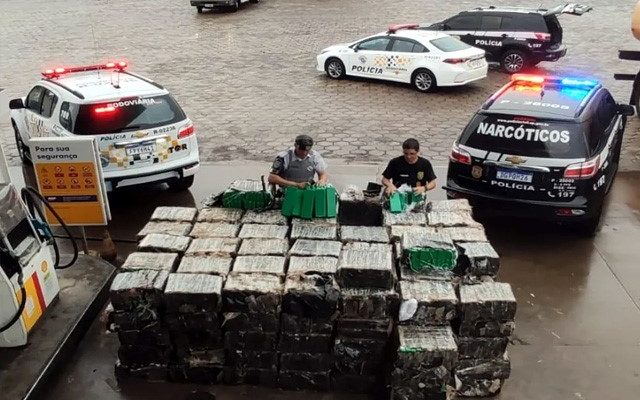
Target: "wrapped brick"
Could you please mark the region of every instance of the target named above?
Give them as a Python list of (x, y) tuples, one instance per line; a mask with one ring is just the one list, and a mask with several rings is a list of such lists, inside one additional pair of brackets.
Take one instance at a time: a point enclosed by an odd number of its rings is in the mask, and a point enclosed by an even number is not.
[(240, 239), (236, 238), (199, 238), (193, 240), (190, 245), (185, 254), (187, 256), (212, 256), (231, 257), (236, 255), (238, 247), (240, 243)]
[(282, 353), (280, 356), (280, 363), (279, 365), (281, 370), (318, 372), (329, 371), (332, 369), (333, 361), (333, 356), (329, 353)]
[(396, 242), (401, 241), (404, 234), (411, 235), (419, 235), (423, 233), (436, 233), (436, 229), (432, 227), (419, 226), (411, 225), (390, 225), (390, 238), (392, 242)]
[(484, 242), (488, 241), (484, 228), (481, 226), (476, 227), (450, 227), (438, 228), (438, 232), (443, 234), (449, 236), (454, 243), (480, 242)]
[(450, 371), (443, 366), (431, 368), (411, 368), (407, 369), (393, 368), (391, 375), (391, 385), (396, 393), (396, 395), (404, 396), (409, 399), (428, 399), (433, 398), (429, 395), (437, 395), (443, 392), (446, 393), (446, 387), (453, 384)]
[(140, 239), (149, 234), (155, 233), (156, 234), (165, 234), (177, 236), (188, 236), (192, 228), (191, 222), (183, 222), (161, 221), (149, 221), (143, 228), (143, 229), (136, 234), (137, 238)]
[(344, 319), (342, 318), (337, 320), (337, 333), (340, 337), (358, 339), (358, 338), (367, 339), (387, 340), (390, 336), (393, 328), (393, 319), (387, 319), (374, 320), (366, 319)]
[(219, 222), (220, 223), (201, 222), (197, 222), (193, 227), (189, 235), (194, 238), (214, 238), (223, 237), (221, 238), (237, 237), (238, 231), (241, 225)]
[(173, 272), (177, 264), (178, 257), (178, 253), (160, 253), (138, 252), (134, 252), (129, 255), (119, 270), (125, 272), (123, 271), (152, 270), (160, 270), (169, 272)]
[(427, 212), (458, 212), (465, 211), (470, 213), (473, 210), (467, 199), (452, 199), (450, 200), (439, 200), (429, 201), (426, 206)]
[(285, 257), (277, 256), (237, 256), (233, 265), (233, 271), (236, 273), (258, 273), (271, 274), (279, 276), (284, 276), (285, 272)]
[(279, 353), (293, 353), (297, 352), (320, 353), (329, 353), (333, 344), (331, 335), (319, 334), (295, 334), (281, 333), (278, 349)]
[(223, 370), (223, 379), (225, 384), (240, 384), (257, 385), (275, 387), (278, 381), (278, 371), (276, 367), (260, 369), (256, 368), (238, 368), (225, 366)]
[(428, 213), (427, 214), (427, 222), (428, 226), (437, 227), (482, 227), (482, 225), (473, 219), (469, 211), (462, 211), (440, 212), (433, 211)]
[(390, 317), (394, 319), (397, 314), (399, 305), (399, 294), (393, 290), (389, 290), (348, 288), (342, 290), (339, 310), (342, 318), (363, 319), (382, 319)]
[(291, 257), (289, 261), (288, 274), (317, 274), (325, 276), (329, 275), (330, 276), (334, 275), (337, 271), (337, 266), (338, 262), (337, 258), (331, 257)]
[(287, 239), (267, 239), (254, 238), (243, 240), (237, 255), (258, 255), (265, 256), (269, 255), (278, 256), (286, 256), (289, 249), (289, 243)]
[(220, 348), (223, 346), (223, 338), (221, 330), (217, 327), (212, 329), (206, 330), (176, 331), (172, 331), (171, 335), (177, 356), (182, 359), (187, 359), (193, 356), (194, 352), (211, 349)]
[(150, 219), (152, 221), (161, 221), (184, 222), (193, 222), (195, 219), (198, 212), (197, 208), (185, 207), (174, 207), (160, 206), (155, 209)]
[(279, 387), (286, 390), (304, 390), (327, 391), (331, 391), (331, 386), (330, 371), (315, 372), (305, 371), (280, 370), (278, 379)]
[(169, 376), (172, 381), (186, 383), (211, 384), (215, 384), (222, 383), (223, 369), (224, 368), (223, 364), (217, 363), (204, 363), (190, 362), (186, 362), (177, 364), (173, 364), (169, 366)]
[(423, 325), (440, 324), (446, 324), (454, 318), (456, 314), (457, 297), (453, 286), (450, 282), (426, 280), (418, 281), (400, 281), (400, 291), (401, 303), (399, 315), (399, 322), (407, 324)]
[(376, 375), (366, 375), (356, 374), (336, 373), (332, 375), (332, 389), (339, 392), (358, 393), (375, 393), (377, 388), (378, 390), (380, 378)]
[(174, 273), (169, 275), (166, 287), (164, 293), (164, 302), (168, 313), (202, 313), (207, 312), (214, 313), (220, 311), (221, 307), (221, 297), (223, 281), (222, 277), (214, 275), (198, 274), (182, 274)]
[(178, 363), (187, 364), (224, 364), (225, 360), (225, 352), (222, 347), (213, 348), (193, 350), (188, 351), (178, 355), (177, 359)]
[(461, 319), (467, 323), (473, 323), (476, 321), (484, 321), (488, 320), (503, 321), (513, 320), (515, 316), (517, 304), (510, 285), (502, 282), (485, 282), (473, 285), (461, 285), (460, 290), (460, 303)]
[(168, 330), (158, 322), (156, 322), (138, 330), (130, 330), (118, 329), (118, 337), (121, 344), (134, 346), (139, 345), (145, 345), (149, 346), (162, 347), (166, 348), (171, 346), (171, 341)]
[(408, 260), (400, 260), (398, 264), (399, 276), (399, 281), (415, 281), (430, 280), (439, 281), (452, 282), (456, 276), (454, 270), (438, 269), (434, 269), (426, 268), (416, 272), (409, 267)]
[(500, 265), (500, 261), (499, 256), (489, 242), (477, 242), (475, 243), (461, 243), (457, 245), (460, 250), (459, 264), (463, 273), (472, 275), (481, 276), (485, 275), (494, 277), (497, 276)]
[(139, 330), (144, 329), (157, 323), (160, 321), (160, 315), (156, 308), (146, 309), (144, 305), (141, 309), (129, 311), (114, 311), (111, 315), (114, 324), (121, 330)]
[(116, 275), (111, 285), (110, 292), (110, 300), (115, 310), (122, 311), (130, 311), (136, 313), (139, 319), (146, 319), (148, 315), (156, 313), (162, 302), (162, 292), (167, 280), (169, 273), (165, 271), (141, 270), (132, 272), (123, 272)]
[(159, 364), (166, 365), (170, 361), (171, 353), (171, 349), (167, 347), (160, 347), (145, 345), (121, 345), (118, 350), (118, 357), (122, 364), (128, 366), (144, 366), (154, 364)]
[(392, 213), (388, 210), (384, 209), (383, 212), (383, 225), (386, 226), (400, 225), (409, 226), (422, 226), (426, 225), (426, 215), (422, 212), (412, 212)]
[(312, 225), (296, 224), (292, 226), (291, 239), (305, 239), (328, 240), (337, 240), (337, 226), (333, 225)]
[(224, 348), (228, 351), (249, 351), (272, 352), (276, 350), (278, 343), (278, 333), (253, 331), (229, 331), (224, 334)]
[(459, 379), (463, 380), (496, 379), (506, 379), (510, 377), (511, 368), (510, 359), (506, 353), (503, 357), (488, 359), (462, 359), (458, 361), (455, 372), (455, 376)]
[(204, 331), (211, 332), (220, 333), (220, 321), (217, 313), (203, 312), (198, 313), (180, 314), (166, 314), (164, 317), (164, 322), (171, 333), (180, 332)]
[(392, 260), (392, 254), (390, 250), (383, 252), (375, 252), (356, 250), (345, 250), (341, 253), (338, 265), (337, 278), (341, 287), (390, 289), (394, 287), (395, 281), (395, 273)]
[(457, 263), (457, 250), (449, 237), (440, 233), (431, 233), (426, 230), (422, 232), (402, 235), (403, 259), (414, 272), (425, 273), (435, 270), (453, 270)]
[(381, 373), (386, 361), (387, 341), (374, 339), (350, 338), (338, 336), (334, 343), (333, 351), (336, 371), (341, 374), (350, 374), (371, 375)]
[(405, 370), (413, 368), (432, 368), (443, 366), (448, 370), (452, 370), (456, 363), (458, 355), (458, 348), (451, 329), (449, 326), (398, 326), (399, 342), (395, 367)]
[(117, 360), (115, 365), (114, 372), (117, 379), (127, 379), (131, 378), (140, 379), (151, 382), (159, 382), (167, 380), (168, 368), (168, 364), (157, 364), (142, 366), (131, 366), (123, 365), (121, 361)]
[(215, 208), (206, 208), (199, 211), (197, 221), (200, 222), (223, 222), (235, 224), (239, 223), (243, 215), (243, 210), (239, 209), (223, 208), (213, 207)]
[(282, 215), (280, 210), (268, 210), (262, 211), (248, 210), (244, 215), (241, 220), (242, 224), (254, 224), (277, 225), (287, 225), (287, 218)]
[(138, 248), (141, 251), (155, 252), (178, 253), (182, 254), (186, 251), (191, 242), (191, 238), (184, 236), (177, 236), (162, 234), (149, 234), (140, 241)]
[(480, 379), (476, 380), (456, 377), (456, 394), (460, 397), (487, 397), (494, 396), (499, 393), (505, 380), (499, 379)]
[(281, 239), (285, 239), (287, 235), (288, 231), (288, 226), (278, 225), (249, 224), (248, 224), (244, 224), (242, 227), (238, 236), (243, 239), (254, 238), (262, 238)]
[(339, 212), (338, 217), (340, 221), (340, 225), (375, 226), (380, 226), (382, 222), (383, 202), (382, 198), (380, 194), (371, 192), (367, 193), (354, 187), (348, 187), (346, 190), (340, 193), (339, 202)]
[(356, 242), (350, 242), (343, 245), (343, 250), (356, 250), (374, 252), (385, 252), (392, 251), (392, 244), (382, 243)]
[(228, 277), (223, 291), (224, 307), (224, 312), (242, 312), (279, 314), (280, 308), (283, 291), (283, 284), (278, 276), (273, 275), (261, 274), (237, 274), (233, 273)]
[(250, 368), (267, 369), (278, 366), (278, 353), (273, 351), (269, 352), (253, 351), (235, 350), (226, 352), (226, 359), (227, 365), (239, 368)]
[(331, 335), (333, 331), (334, 319), (318, 319), (302, 317), (290, 314), (282, 313), (281, 316), (281, 332), (288, 334), (320, 334)]
[(315, 218), (310, 220), (298, 218), (292, 218), (292, 226), (298, 225), (315, 226), (337, 226), (337, 221), (335, 217), (330, 218)]
[(381, 243), (389, 243), (389, 235), (385, 227), (373, 226), (340, 226), (340, 237), (342, 242), (360, 241), (364, 242)]
[(233, 260), (229, 257), (207, 256), (184, 256), (181, 261), (176, 272), (187, 274), (203, 274), (218, 275), (224, 278), (230, 272)]
[(503, 357), (507, 347), (509, 338), (505, 337), (489, 338), (483, 337), (479, 338), (473, 337), (459, 337), (457, 339), (457, 344), (459, 351), (459, 357), (462, 359), (486, 359), (499, 358)]
[(225, 331), (251, 331), (274, 332), (278, 332), (280, 320), (278, 314), (249, 313), (231, 312), (223, 313), (223, 321), (222, 326)]
[(515, 321), (462, 321), (459, 325), (458, 333), (460, 336), (483, 337), (508, 337), (512, 335), (515, 329)]
[(327, 277), (319, 275), (306, 275), (299, 274), (295, 275), (289, 275), (285, 281), (284, 295), (282, 303), (282, 310), (286, 313), (302, 317), (321, 319), (325, 319), (330, 317), (336, 313), (340, 296), (340, 289), (333, 277)]
[(324, 256), (339, 257), (342, 246), (342, 242), (337, 241), (301, 239), (297, 239), (289, 252), (291, 256)]

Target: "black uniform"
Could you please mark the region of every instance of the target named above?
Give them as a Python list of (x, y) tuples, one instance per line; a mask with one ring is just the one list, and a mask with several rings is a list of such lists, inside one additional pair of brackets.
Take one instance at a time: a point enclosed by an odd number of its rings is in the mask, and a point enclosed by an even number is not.
[(384, 177), (392, 180), (394, 185), (399, 188), (403, 183), (415, 188), (419, 182), (421, 186), (426, 186), (427, 183), (437, 179), (431, 163), (423, 157), (419, 157), (415, 164), (410, 164), (405, 160), (404, 155), (391, 160), (383, 173)]

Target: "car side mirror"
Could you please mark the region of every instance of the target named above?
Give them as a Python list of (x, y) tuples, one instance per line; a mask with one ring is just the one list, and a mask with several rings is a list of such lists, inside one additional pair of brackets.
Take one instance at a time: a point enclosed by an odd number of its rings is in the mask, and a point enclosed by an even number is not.
[(9, 104), (9, 108), (12, 109), (21, 109), (25, 108), (23, 101), (21, 98), (16, 98), (18, 99), (14, 99), (10, 100)]
[(627, 116), (631, 116), (635, 115), (636, 111), (634, 106), (626, 104), (618, 104), (617, 107), (617, 113)]

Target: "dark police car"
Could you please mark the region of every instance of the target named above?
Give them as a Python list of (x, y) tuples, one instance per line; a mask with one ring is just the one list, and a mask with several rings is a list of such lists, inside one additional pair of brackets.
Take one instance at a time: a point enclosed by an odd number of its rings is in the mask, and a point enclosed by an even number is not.
[(560, 78), (515, 74), (510, 82), (489, 98), (468, 124), (460, 137), (453, 145), (445, 188), (450, 198), (465, 197), (482, 210), (507, 214), (578, 223), (583, 233), (592, 234), (597, 230), (604, 200), (617, 172), (626, 117), (634, 113), (633, 107), (616, 103), (609, 92), (596, 81), (577, 78)]
[(421, 25), (421, 29), (430, 30), (443, 30), (448, 34), (456, 37), (470, 45), (484, 49), (487, 53), (487, 59), (500, 63), (501, 67), (508, 73), (520, 72), (524, 68), (533, 66), (542, 61), (556, 61), (566, 54), (566, 47), (562, 45), (563, 30), (556, 15), (564, 14), (582, 15), (592, 7), (572, 3), (558, 6), (552, 9), (507, 8), (485, 7), (462, 12), (457, 15), (438, 23)]

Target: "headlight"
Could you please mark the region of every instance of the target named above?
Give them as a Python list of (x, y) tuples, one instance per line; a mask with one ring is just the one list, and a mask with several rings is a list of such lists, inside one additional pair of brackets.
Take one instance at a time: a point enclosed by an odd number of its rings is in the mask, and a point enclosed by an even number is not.
[(108, 158), (104, 156), (100, 156), (100, 160), (102, 168), (106, 168), (109, 164), (110, 163)]

